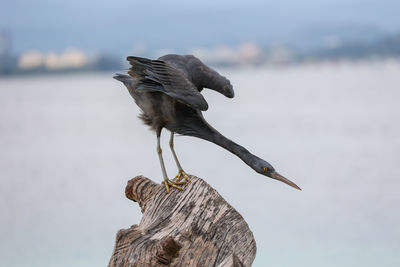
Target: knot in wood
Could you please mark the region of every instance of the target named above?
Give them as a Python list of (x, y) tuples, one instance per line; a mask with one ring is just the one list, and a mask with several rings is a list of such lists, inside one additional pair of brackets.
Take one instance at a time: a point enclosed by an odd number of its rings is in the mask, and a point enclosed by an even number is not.
[(167, 265), (171, 264), (172, 260), (177, 257), (178, 257), (179, 253), (179, 251), (182, 247), (179, 243), (174, 240), (171, 236), (168, 236), (161, 239), (156, 247), (157, 248), (156, 250), (155, 257), (159, 263)]

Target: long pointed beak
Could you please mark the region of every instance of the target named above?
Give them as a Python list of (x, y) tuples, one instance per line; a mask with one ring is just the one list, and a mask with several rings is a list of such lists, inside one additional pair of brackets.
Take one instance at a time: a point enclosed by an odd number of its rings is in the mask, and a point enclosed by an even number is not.
[(294, 187), (296, 189), (301, 190), (301, 188), (299, 187), (294, 183), (288, 179), (276, 172), (272, 172), (274, 173), (270, 173), (268, 176), (272, 178), (280, 181), (289, 185), (290, 186)]

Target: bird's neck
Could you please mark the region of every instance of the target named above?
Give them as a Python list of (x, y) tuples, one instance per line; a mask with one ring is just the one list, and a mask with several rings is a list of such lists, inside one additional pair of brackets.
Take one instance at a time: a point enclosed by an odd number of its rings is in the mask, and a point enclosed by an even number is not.
[(261, 159), (252, 154), (245, 148), (237, 144), (231, 140), (227, 138), (220, 133), (205, 121), (200, 111), (196, 116), (192, 118), (196, 119), (190, 123), (191, 128), (184, 134), (187, 135), (194, 136), (211, 142), (229, 151), (237, 156), (241, 159), (248, 165), (255, 170), (255, 163)]
[(252, 168), (254, 169), (254, 165), (258, 157), (249, 152), (247, 149), (241, 146), (229, 139), (224, 136), (218, 132), (214, 132), (213, 138), (212, 142), (226, 149), (237, 156), (241, 159), (248, 165)]

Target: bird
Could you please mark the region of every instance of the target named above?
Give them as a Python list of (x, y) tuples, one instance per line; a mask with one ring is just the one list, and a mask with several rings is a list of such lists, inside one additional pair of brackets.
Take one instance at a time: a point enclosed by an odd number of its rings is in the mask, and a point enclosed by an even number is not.
[[(182, 186), (190, 182), (189, 176), (183, 169), (179, 161), (174, 148), (174, 134), (196, 137), (211, 142), (225, 149), (234, 154), (255, 171), (260, 174), (278, 180), (295, 188), (301, 190), (297, 185), (277, 172), (271, 164), (248, 151), (247, 149), (224, 136), (211, 126), (204, 118), (202, 112), (208, 110), (208, 104), (201, 93), (204, 88), (210, 89), (220, 93), (228, 98), (234, 98), (234, 91), (230, 81), (196, 57), (192, 55), (167, 54), (155, 60), (136, 56), (127, 56), (130, 67), (126, 74), (117, 74), (113, 77), (124, 84), (132, 97), (141, 110), (140, 119), (156, 133), (157, 141), (157, 151), (161, 167), (166, 192), (169, 193), (171, 188), (183, 190)], [(162, 154), (160, 143), (161, 132), (165, 128), (171, 132), (169, 143), (171, 151), (178, 169), (178, 173), (173, 180), (168, 178)]]

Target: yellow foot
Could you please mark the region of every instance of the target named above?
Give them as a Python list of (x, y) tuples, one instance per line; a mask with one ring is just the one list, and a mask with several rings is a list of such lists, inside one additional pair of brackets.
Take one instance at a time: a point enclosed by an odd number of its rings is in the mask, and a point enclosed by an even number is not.
[(181, 185), (182, 183), (177, 182), (169, 180), (167, 177), (166, 179), (161, 183), (165, 185), (167, 193), (169, 193), (170, 189), (170, 187), (176, 188), (177, 189), (181, 191), (183, 191), (183, 188), (177, 185)]
[[(186, 184), (191, 182), (191, 180), (190, 180), (188, 175), (182, 170), (179, 170), (179, 171), (175, 178), (175, 182), (178, 184)], [(181, 181), (182, 179), (183, 178), (187, 181)]]

